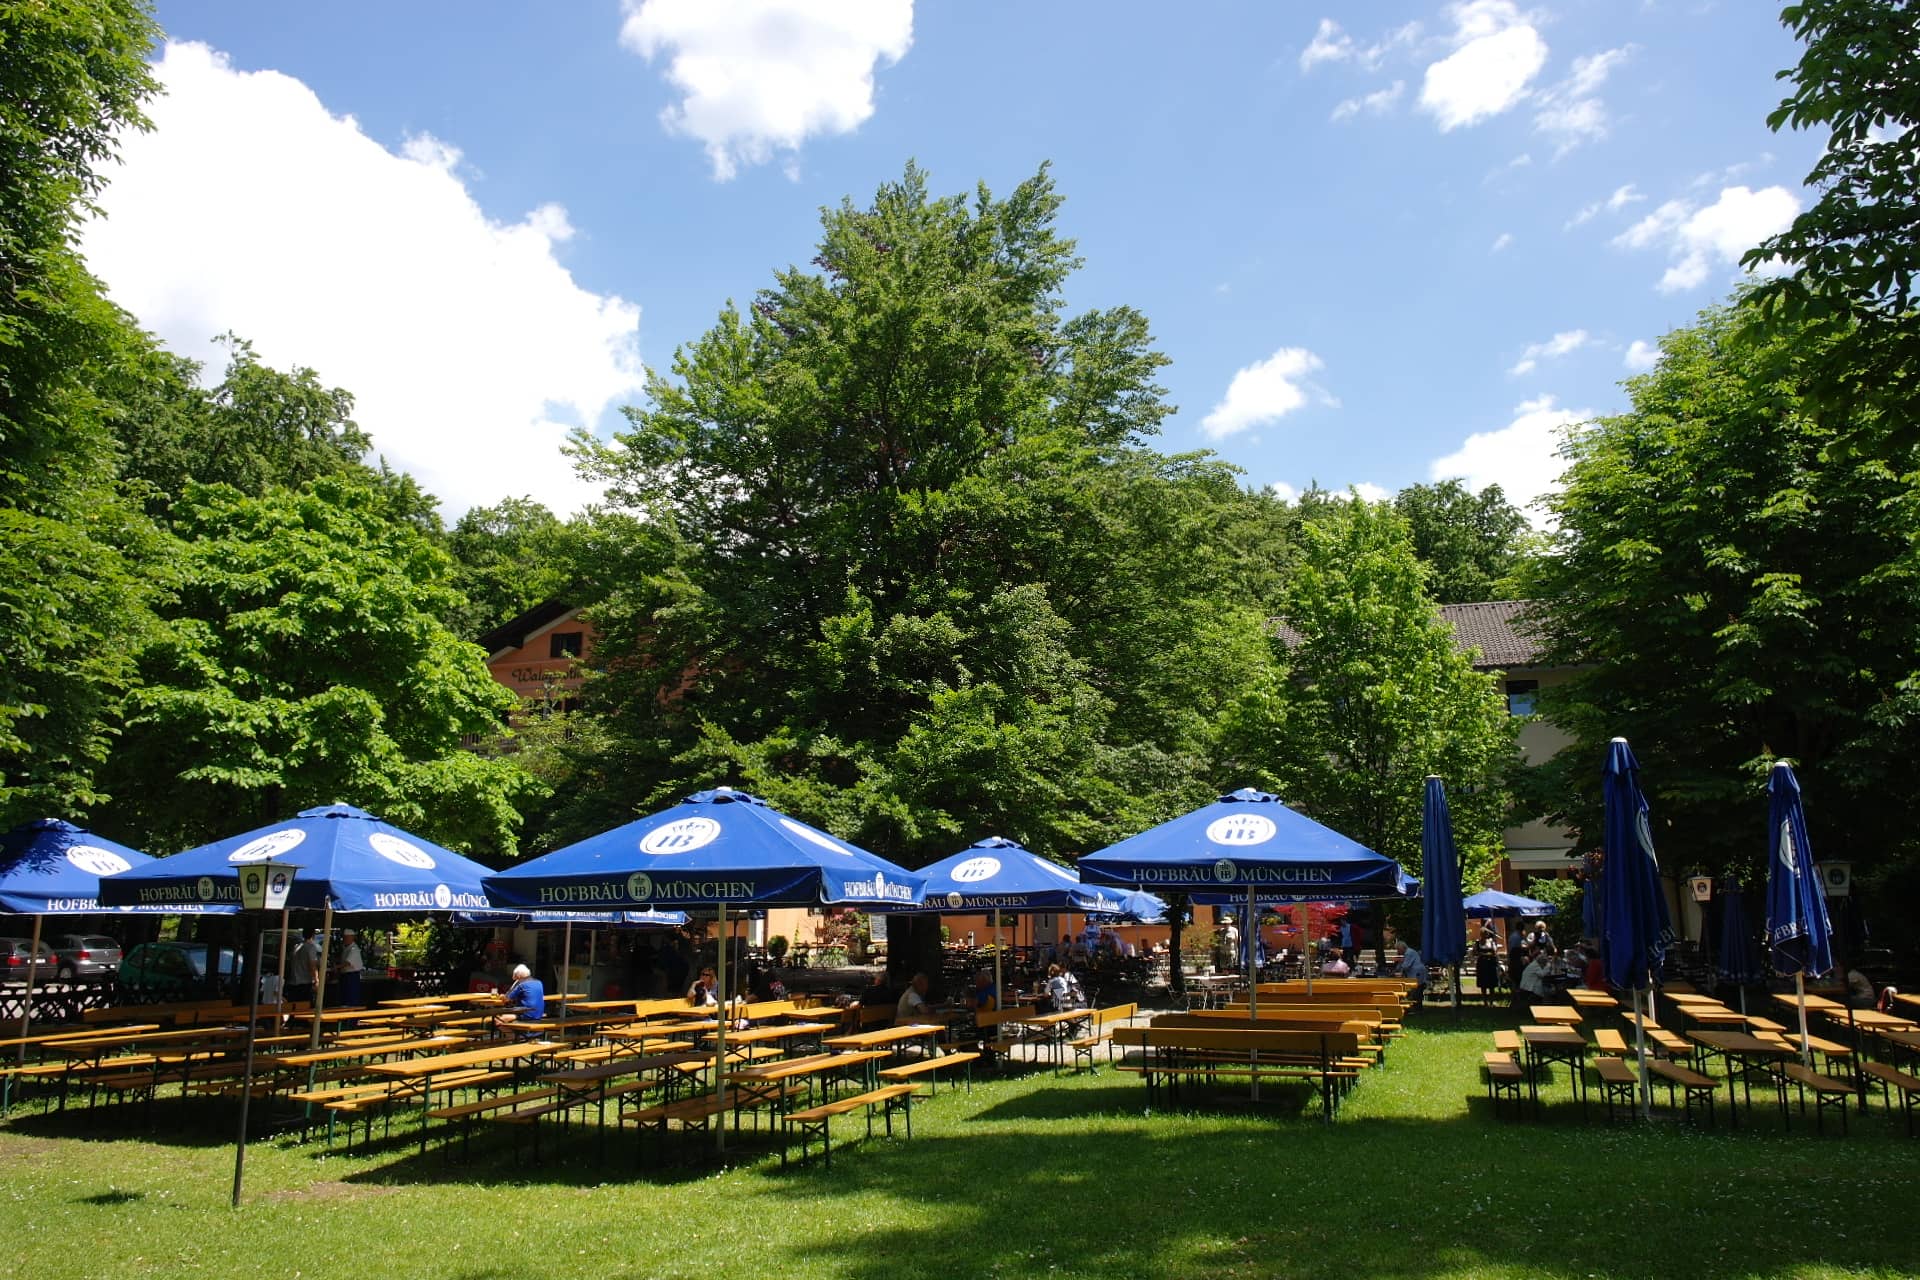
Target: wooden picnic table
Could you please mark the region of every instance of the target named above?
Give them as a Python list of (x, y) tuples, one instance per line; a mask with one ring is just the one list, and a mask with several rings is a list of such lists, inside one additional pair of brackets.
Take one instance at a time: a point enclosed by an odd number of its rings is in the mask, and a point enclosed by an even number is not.
[(1584, 1020), (1577, 1007), (1546, 1004), (1536, 1004), (1530, 1012), (1538, 1024), (1568, 1027), (1580, 1025)]
[(598, 1064), (543, 1073), (538, 1080), (555, 1087), (558, 1110), (589, 1104), (597, 1105), (597, 1122), (604, 1128), (606, 1102), (611, 1093), (608, 1086), (629, 1077), (666, 1072), (690, 1065), (711, 1063), (710, 1055), (697, 1052), (670, 1052), (658, 1054), (621, 1056)]
[[(897, 1052), (910, 1042), (925, 1039), (930, 1054), (937, 1046), (937, 1038), (945, 1028), (939, 1024), (911, 1023), (828, 1038), (821, 1042), (824, 1049), (861, 1051), (866, 1050), (885, 1050)], [(871, 1059), (867, 1064), (869, 1088), (877, 1087), (877, 1069)]]
[(546, 1055), (565, 1047), (564, 1043), (535, 1040), (498, 1043), (480, 1048), (449, 1053), (424, 1055), (395, 1062), (371, 1063), (367, 1068), (368, 1072), (389, 1081), (388, 1098), (414, 1087), (418, 1089), (422, 1100), (421, 1122), (423, 1147), (433, 1088), (431, 1082), (433, 1077), (474, 1068), (521, 1062)]
[(1701, 1030), (1689, 1032), (1689, 1038), (1721, 1056), (1729, 1081), (1729, 1113), (1737, 1125), (1737, 1114), (1734, 1110), (1732, 1084), (1737, 1080), (1742, 1086), (1743, 1098), (1750, 1110), (1752, 1080), (1756, 1075), (1774, 1087), (1784, 1116), (1786, 1104), (1785, 1085), (1769, 1073), (1770, 1065), (1782, 1059), (1797, 1056), (1797, 1049), (1783, 1040), (1771, 1038), (1765, 1039), (1739, 1031)]
[(1662, 990), (1659, 994), (1677, 1005), (1721, 1005), (1722, 1001), (1710, 995), (1691, 992), (1676, 992), (1669, 990)]
[(1586, 1104), (1584, 1081), (1584, 1063), (1589, 1044), (1580, 1033), (1568, 1026), (1541, 1023), (1522, 1025), (1518, 1030), (1527, 1055), (1530, 1099), (1538, 1104), (1538, 1081), (1537, 1068), (1553, 1061), (1565, 1062), (1571, 1067), (1572, 1089), (1584, 1112)]
[(808, 1106), (813, 1105), (814, 1082), (819, 1081), (824, 1096), (834, 1074), (860, 1068), (869, 1079), (875, 1063), (890, 1056), (886, 1049), (869, 1049), (835, 1053), (824, 1053), (753, 1065), (727, 1072), (727, 1082), (736, 1086), (736, 1092), (751, 1098), (750, 1105), (779, 1098), (787, 1085), (797, 1080), (806, 1081)]
[(1608, 992), (1583, 988), (1571, 988), (1564, 993), (1576, 1007), (1610, 1009), (1618, 1006), (1618, 1000)]
[(1847, 1014), (1831, 1014), (1836, 1022), (1846, 1021), (1855, 1027), (1875, 1031), (1909, 1031), (1917, 1029), (1915, 1020), (1898, 1014), (1886, 1013), (1875, 1010), (1852, 1010)]
[(298, 1069), (365, 1058), (387, 1056), (397, 1053), (419, 1053), (465, 1042), (455, 1037), (432, 1037), (408, 1039), (403, 1035), (390, 1039), (370, 1040), (350, 1045), (309, 1052), (280, 1055), (264, 1060), (276, 1066)]
[[(1845, 1004), (1825, 997), (1809, 993), (1805, 995), (1805, 1008), (1810, 1012), (1826, 1012), (1844, 1015), (1848, 1009)], [(1797, 1012), (1799, 1005), (1799, 998), (1793, 993), (1775, 993), (1773, 997), (1775, 1002)]]
[[(811, 1037), (818, 1038), (822, 1033), (836, 1030), (836, 1024), (816, 1022), (778, 1023), (751, 1027), (740, 1030), (729, 1030), (726, 1034), (726, 1043), (730, 1048), (737, 1045), (749, 1046), (765, 1043), (778, 1043), (797, 1038)], [(712, 1040), (712, 1033), (708, 1033), (705, 1038)]]
[(1680, 1012), (1691, 1021), (1705, 1027), (1722, 1027), (1736, 1030), (1748, 1024), (1747, 1016), (1721, 1005), (1691, 1004), (1681, 1006)]
[(139, 1033), (160, 1030), (162, 1023), (144, 1023), (127, 1026), (105, 1027), (68, 1027), (47, 1030), (39, 1033), (0, 1040), (0, 1050), (36, 1047), (58, 1042), (71, 1042), (97, 1038)]

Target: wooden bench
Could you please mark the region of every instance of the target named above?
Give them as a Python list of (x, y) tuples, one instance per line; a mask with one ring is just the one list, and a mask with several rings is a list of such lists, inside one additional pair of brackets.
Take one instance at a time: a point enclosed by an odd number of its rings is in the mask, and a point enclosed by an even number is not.
[(1130, 1022), (1138, 1012), (1138, 1004), (1131, 1003), (1092, 1010), (1085, 1034), (1065, 1042), (1074, 1054), (1074, 1069), (1077, 1074), (1083, 1060), (1090, 1074), (1096, 1070), (1096, 1050), (1105, 1041), (1113, 1026)]
[(1704, 1105), (1710, 1126), (1714, 1125), (1714, 1097), (1722, 1082), (1688, 1067), (1669, 1061), (1649, 1059), (1648, 1068), (1650, 1075), (1666, 1083), (1669, 1091), (1669, 1106), (1672, 1102), (1676, 1088), (1685, 1092), (1684, 1113), (1690, 1121), (1695, 1105)]
[(1797, 1087), (1801, 1113), (1805, 1114), (1807, 1093), (1811, 1090), (1814, 1095), (1817, 1132), (1824, 1132), (1823, 1114), (1830, 1108), (1837, 1108), (1840, 1112), (1843, 1135), (1847, 1130), (1847, 1102), (1854, 1092), (1852, 1084), (1818, 1073), (1803, 1064), (1790, 1062), (1778, 1065), (1777, 1070), (1783, 1082), (1790, 1082)]
[(937, 1073), (944, 1068), (957, 1065), (966, 1067), (965, 1077), (968, 1093), (971, 1088), (971, 1064), (982, 1056), (979, 1052), (964, 1051), (925, 1058), (906, 1064), (880, 1069), (877, 1074), (879, 1078), (897, 1083), (925, 1076), (932, 1082), (937, 1082)]
[(810, 1139), (817, 1136), (821, 1142), (825, 1165), (831, 1166), (831, 1118), (865, 1109), (868, 1139), (872, 1136), (874, 1112), (878, 1107), (884, 1118), (888, 1137), (892, 1136), (892, 1115), (896, 1109), (904, 1112), (907, 1136), (911, 1138), (911, 1101), (918, 1087), (910, 1082), (882, 1086), (877, 1089), (786, 1114), (783, 1118), (782, 1166), (788, 1159), (790, 1138), (798, 1131), (802, 1150), (801, 1163), (809, 1158)]
[(1613, 1121), (1616, 1104), (1624, 1105), (1630, 1118), (1634, 1115), (1639, 1078), (1637, 1069), (1622, 1056), (1598, 1056), (1592, 1059), (1590, 1064), (1596, 1073), (1607, 1109), (1609, 1123)]
[(1596, 1028), (1593, 1033), (1594, 1046), (1597, 1053), (1616, 1057), (1637, 1056), (1633, 1047), (1629, 1045), (1620, 1031), (1613, 1028)]
[(1497, 1115), (1501, 1098), (1505, 1098), (1513, 1102), (1516, 1113), (1520, 1113), (1522, 1106), (1520, 1087), (1524, 1080), (1524, 1073), (1511, 1053), (1484, 1050), (1482, 1066), (1485, 1072), (1489, 1101)]
[(1495, 1051), (1510, 1054), (1521, 1053), (1522, 1045), (1518, 1032), (1513, 1030), (1497, 1030), (1491, 1033)]
[(1914, 1136), (1913, 1104), (1916, 1096), (1920, 1096), (1920, 1078), (1882, 1063), (1862, 1060), (1858, 1065), (1862, 1075), (1862, 1093), (1863, 1109), (1866, 1090), (1877, 1084), (1881, 1091), (1883, 1102), (1890, 1108), (1889, 1090), (1898, 1093), (1909, 1137)]

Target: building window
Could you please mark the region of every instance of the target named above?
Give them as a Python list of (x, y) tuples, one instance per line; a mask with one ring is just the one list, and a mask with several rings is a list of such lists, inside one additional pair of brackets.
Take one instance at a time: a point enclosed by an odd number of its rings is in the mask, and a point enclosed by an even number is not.
[(579, 631), (550, 633), (550, 659), (579, 658), (583, 653), (583, 632)]
[(1538, 682), (1533, 680), (1507, 680), (1505, 685), (1508, 708), (1510, 715), (1519, 716), (1529, 716), (1536, 713)]

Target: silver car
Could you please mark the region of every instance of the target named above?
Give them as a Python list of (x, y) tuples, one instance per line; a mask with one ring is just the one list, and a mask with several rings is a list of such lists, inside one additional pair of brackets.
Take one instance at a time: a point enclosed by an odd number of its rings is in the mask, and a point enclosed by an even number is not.
[(45, 941), (40, 942), (36, 965), (31, 939), (14, 937), (0, 937), (0, 983), (25, 985), (30, 979), (37, 986), (55, 981), (57, 961), (52, 950)]
[(83, 981), (113, 976), (122, 961), (122, 948), (115, 939), (101, 935), (56, 935), (51, 942), (57, 962), (57, 977), (62, 982)]

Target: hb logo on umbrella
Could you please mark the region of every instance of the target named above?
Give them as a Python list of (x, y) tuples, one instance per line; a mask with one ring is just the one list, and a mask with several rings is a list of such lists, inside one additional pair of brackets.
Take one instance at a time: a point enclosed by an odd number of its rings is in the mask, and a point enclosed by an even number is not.
[(651, 901), (653, 894), (653, 886), (650, 876), (645, 873), (633, 873), (627, 881), (627, 891), (630, 898), (635, 901), (642, 902)]

